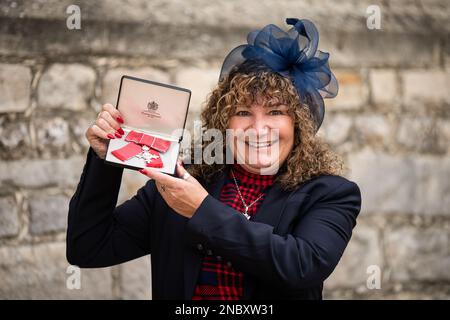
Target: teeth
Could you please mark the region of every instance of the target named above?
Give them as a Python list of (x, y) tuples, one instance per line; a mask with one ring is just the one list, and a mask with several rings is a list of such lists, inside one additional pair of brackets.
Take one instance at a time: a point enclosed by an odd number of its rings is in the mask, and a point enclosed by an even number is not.
[(272, 145), (273, 144), (268, 142), (264, 143), (256, 143), (248, 142), (249, 146), (256, 148), (260, 148), (267, 147)]

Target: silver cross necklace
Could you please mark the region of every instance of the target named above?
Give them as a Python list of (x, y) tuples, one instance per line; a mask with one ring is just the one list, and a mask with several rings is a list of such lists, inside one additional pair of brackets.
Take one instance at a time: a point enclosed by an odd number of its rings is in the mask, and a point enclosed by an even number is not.
[(240, 191), (240, 189), (235, 177), (233, 170), (232, 168), (231, 170), (232, 176), (236, 185), (237, 190), (243, 204), (245, 208), (245, 212), (242, 212), (244, 216), (248, 219), (252, 218), (251, 217), (248, 213), (248, 209), (260, 199), (264, 194), (263, 192), (256, 200), (254, 200), (251, 204), (247, 205), (246, 204)]

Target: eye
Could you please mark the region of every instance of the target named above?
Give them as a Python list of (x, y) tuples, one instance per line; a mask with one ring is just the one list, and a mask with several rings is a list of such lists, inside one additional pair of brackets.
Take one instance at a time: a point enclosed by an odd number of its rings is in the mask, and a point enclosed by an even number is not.
[(239, 116), (243, 116), (250, 115), (250, 112), (243, 110), (236, 112), (235, 116), (236, 115)]
[(284, 114), (283, 111), (279, 110), (271, 110), (270, 113), (272, 115), (282, 115)]

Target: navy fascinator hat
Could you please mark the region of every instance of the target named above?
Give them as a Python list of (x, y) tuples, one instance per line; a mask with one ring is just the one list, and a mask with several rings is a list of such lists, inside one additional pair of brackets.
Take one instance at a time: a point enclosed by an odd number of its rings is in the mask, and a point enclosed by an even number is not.
[(285, 23), (294, 26), (286, 32), (272, 23), (259, 30), (251, 31), (247, 37), (248, 44), (240, 45), (235, 48), (226, 56), (221, 69), (219, 82), (229, 73), (237, 71), (245, 73), (256, 72), (260, 70), (270, 70), (290, 79), (297, 90), (301, 101), (307, 105), (316, 124), (316, 132), (322, 124), (325, 110), (323, 98), (332, 98), (336, 96), (338, 91), (338, 83), (328, 64), (329, 54), (318, 50), (319, 32), (311, 21), (305, 19), (287, 18)]

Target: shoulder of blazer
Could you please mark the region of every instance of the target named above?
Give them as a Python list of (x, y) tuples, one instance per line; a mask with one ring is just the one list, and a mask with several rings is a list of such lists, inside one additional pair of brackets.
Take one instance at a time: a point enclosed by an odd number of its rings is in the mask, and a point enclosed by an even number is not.
[(294, 192), (294, 198), (296, 194), (302, 194), (306, 193), (310, 196), (310, 200), (316, 201), (321, 200), (328, 197), (335, 197), (342, 193), (347, 194), (351, 193), (360, 198), (361, 198), (361, 193), (358, 185), (354, 182), (344, 177), (337, 175), (319, 175), (321, 176), (316, 176), (300, 185)]

